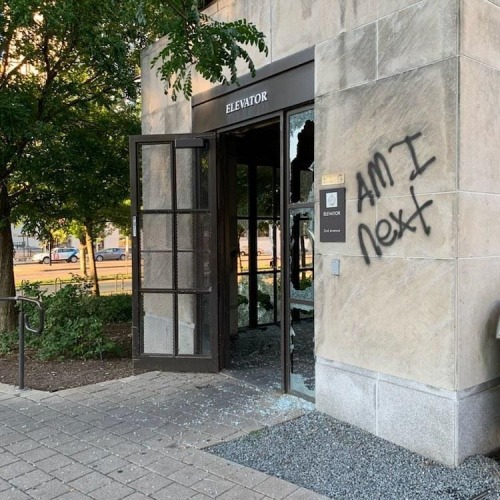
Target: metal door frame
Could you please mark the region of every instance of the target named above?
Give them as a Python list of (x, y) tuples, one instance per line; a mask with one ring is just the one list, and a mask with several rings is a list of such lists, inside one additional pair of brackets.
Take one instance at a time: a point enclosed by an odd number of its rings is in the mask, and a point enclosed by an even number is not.
[[(133, 300), (133, 354), (134, 366), (154, 370), (206, 372), (217, 372), (219, 368), (218, 309), (218, 278), (219, 274), (218, 257), (218, 226), (216, 142), (215, 134), (206, 133), (202, 134), (171, 134), (131, 136), (129, 140), (132, 220), (132, 272)], [(141, 246), (140, 217), (145, 213), (170, 213), (174, 215), (181, 213), (199, 213), (194, 209), (182, 211), (174, 205), (171, 210), (144, 210), (139, 205), (142, 199), (142, 185), (139, 176), (139, 164), (138, 160), (139, 148), (145, 145), (170, 145), (172, 152), (178, 149), (206, 148), (208, 152), (208, 162), (209, 166), (208, 181), (209, 205), (207, 210), (203, 211), (212, 214), (210, 223), (211, 237), (210, 257), (211, 277), (211, 291), (194, 288), (185, 291), (178, 287), (175, 278), (171, 289), (141, 287)], [(189, 355), (176, 353), (176, 335), (174, 335), (174, 354), (143, 354), (144, 340), (141, 317), (142, 307), (141, 296), (145, 293), (163, 293), (177, 296), (182, 293), (209, 294), (211, 316), (210, 329), (210, 356), (198, 354)], [(172, 153), (170, 173), (173, 193), (176, 186), (176, 156)], [(177, 252), (173, 246), (174, 271)], [(174, 326), (174, 332), (177, 332), (178, 326)]]

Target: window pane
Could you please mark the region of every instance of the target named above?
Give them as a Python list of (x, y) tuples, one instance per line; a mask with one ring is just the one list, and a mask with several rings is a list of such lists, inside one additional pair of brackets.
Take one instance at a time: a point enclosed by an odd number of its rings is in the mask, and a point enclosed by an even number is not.
[(249, 283), (248, 276), (239, 276), (238, 279), (238, 327), (245, 327), (249, 325)]
[(179, 294), (178, 297), (179, 317), (178, 322), (178, 354), (195, 354), (195, 348), (196, 344), (195, 339), (195, 332), (197, 315), (196, 312), (196, 296), (194, 295)]
[(256, 172), (256, 187), (258, 195), (257, 196), (257, 217), (265, 217), (272, 218), (273, 214), (275, 194), (275, 187), (273, 181), (273, 168), (266, 166), (258, 166)]
[(170, 144), (159, 144), (155, 145), (143, 145), (141, 149), (140, 163), (140, 168), (142, 172), (142, 199), (139, 204), (146, 210), (159, 209), (170, 209), (172, 205), (171, 180), (171, 153), (172, 149)]
[(179, 311), (178, 330), (178, 354), (183, 355), (206, 354), (210, 354), (210, 341), (211, 333), (210, 329), (211, 319), (211, 311), (208, 295), (194, 294), (178, 294)]
[(249, 212), (248, 201), (248, 165), (238, 165), (236, 171), (237, 179), (236, 183), (237, 199), (237, 216), (248, 216)]
[(198, 300), (200, 304), (200, 310), (198, 326), (198, 341), (201, 345), (201, 350), (200, 354), (207, 356), (211, 354), (212, 351), (211, 346), (212, 333), (211, 329), (212, 321), (212, 317), (211, 296), (207, 294), (198, 295)]
[(173, 295), (169, 294), (153, 294), (143, 294), (142, 298), (143, 304), (143, 314), (142, 323), (144, 339), (144, 353), (149, 354), (173, 354), (173, 323), (174, 318)]
[(289, 218), (290, 228), (290, 295), (291, 299), (295, 298), (313, 301), (313, 265), (314, 243), (314, 211), (311, 207), (306, 209), (291, 209)]
[(314, 170), (314, 114), (313, 109), (298, 113), (289, 116), (289, 159), (290, 189), (290, 203), (297, 203), (301, 202), (314, 201), (313, 192)]
[(302, 394), (309, 396), (314, 397), (315, 382), (314, 371), (314, 326), (313, 311), (302, 308), (291, 308), (290, 345), (290, 362), (291, 370), (290, 375), (291, 389)]
[(275, 292), (274, 279), (275, 275), (271, 273), (267, 274), (260, 274), (257, 276), (258, 284), (257, 300), (258, 304), (258, 324), (275, 323), (275, 309), (276, 305), (274, 296)]
[(173, 256), (172, 252), (142, 252), (143, 269), (142, 288), (147, 288), (170, 289), (173, 287)]
[(172, 215), (168, 214), (143, 214), (142, 219), (142, 227), (141, 248), (143, 251), (162, 250), (172, 251)]
[(176, 185), (177, 209), (208, 209), (208, 153), (201, 150), (178, 149), (176, 152)]
[(211, 237), (210, 214), (178, 214), (177, 219), (177, 245), (179, 250), (210, 250)]
[(178, 284), (179, 288), (184, 289), (210, 290), (211, 277), (210, 258), (210, 254), (207, 252), (178, 252)]

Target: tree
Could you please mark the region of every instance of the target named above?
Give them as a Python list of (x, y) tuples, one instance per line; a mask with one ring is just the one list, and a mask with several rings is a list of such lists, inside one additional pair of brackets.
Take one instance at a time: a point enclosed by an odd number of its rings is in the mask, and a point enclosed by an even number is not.
[(122, 104), (111, 109), (95, 106), (82, 117), (69, 132), (63, 134), (59, 143), (59, 150), (53, 153), (54, 161), (63, 172), (51, 182), (52, 194), (57, 187), (56, 195), (61, 205), (61, 216), (72, 223), (73, 228), (78, 227), (81, 242), (85, 245), (86, 252), (81, 252), (81, 265), (85, 266), (87, 254), (94, 293), (99, 294), (98, 280), (94, 257), (94, 250), (96, 238), (103, 233), (109, 223), (122, 227), (129, 223), (130, 217), (128, 174), (128, 136), (140, 133), (140, 122), (135, 107), (129, 104)]
[[(45, 213), (57, 215), (63, 208), (56, 195), (58, 190), (52, 183), (65, 168), (52, 160), (63, 135), (70, 133), (73, 126), (93, 106), (109, 109), (125, 99), (136, 100), (136, 79), (140, 50), (162, 35), (171, 34), (165, 50), (161, 55), (161, 75), (175, 98), (180, 90), (187, 96), (191, 95), (191, 70), (196, 69), (209, 80), (225, 83), (236, 81), (236, 59), (243, 58), (254, 72), (252, 62), (240, 44), (254, 44), (261, 50), (266, 50), (261, 33), (253, 26), (242, 21), (227, 24), (214, 22), (199, 12), (199, 0), (173, 0), (167, 1), (139, 0), (6, 0), (1, 2), (0, 21), (0, 297), (15, 295), (11, 223), (31, 213), (31, 207), (45, 207)], [(15, 329), (15, 312), (11, 303), (1, 302), (0, 307), (0, 331)]]

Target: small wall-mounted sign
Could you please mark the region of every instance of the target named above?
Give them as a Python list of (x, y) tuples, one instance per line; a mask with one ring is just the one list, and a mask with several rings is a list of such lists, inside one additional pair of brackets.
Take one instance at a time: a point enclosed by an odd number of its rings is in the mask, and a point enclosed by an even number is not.
[(345, 188), (334, 188), (330, 189), (320, 190), (320, 242), (346, 242), (346, 225), (345, 202)]
[(321, 179), (321, 183), (323, 186), (328, 185), (335, 185), (344, 184), (345, 182), (345, 177), (344, 173), (332, 173), (334, 174), (329, 174), (323, 175)]

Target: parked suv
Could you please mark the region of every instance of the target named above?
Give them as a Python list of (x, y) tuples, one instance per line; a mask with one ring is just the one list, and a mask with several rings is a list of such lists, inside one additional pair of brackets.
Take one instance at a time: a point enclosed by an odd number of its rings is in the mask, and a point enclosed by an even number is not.
[(68, 248), (61, 247), (57, 247), (52, 250), (50, 258), (48, 252), (38, 253), (32, 256), (32, 261), (41, 263), (48, 264), (51, 258), (52, 262), (70, 262), (75, 263), (79, 258), (79, 253), (78, 249), (70, 247)]

